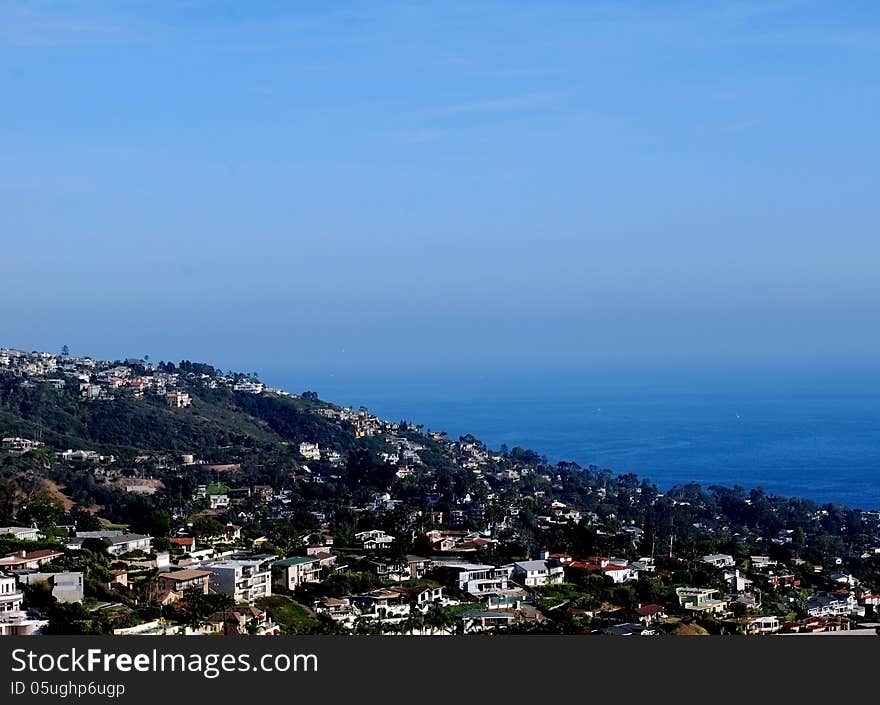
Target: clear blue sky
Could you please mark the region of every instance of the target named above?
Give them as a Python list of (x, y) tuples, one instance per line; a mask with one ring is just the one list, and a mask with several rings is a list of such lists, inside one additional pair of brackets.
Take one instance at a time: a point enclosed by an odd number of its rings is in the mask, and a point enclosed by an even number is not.
[(874, 1), (582, 2), (2, 2), (0, 12), (0, 344), (113, 356), (187, 357), (265, 373), (362, 374), (387, 370), (545, 368), (615, 364), (639, 366), (712, 360), (731, 365), (865, 362), (880, 354), (880, 232), (880, 114), (880, 7)]

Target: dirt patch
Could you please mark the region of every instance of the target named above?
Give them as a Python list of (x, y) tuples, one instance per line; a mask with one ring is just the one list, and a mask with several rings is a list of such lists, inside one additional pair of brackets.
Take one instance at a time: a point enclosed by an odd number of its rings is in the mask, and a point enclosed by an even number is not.
[[(75, 504), (63, 491), (57, 483), (50, 479), (42, 478), (42, 485), (48, 495), (62, 506), (65, 511), (69, 511)], [(101, 511), (102, 507), (98, 505), (94, 505), (83, 508), (89, 512), (95, 514)]]

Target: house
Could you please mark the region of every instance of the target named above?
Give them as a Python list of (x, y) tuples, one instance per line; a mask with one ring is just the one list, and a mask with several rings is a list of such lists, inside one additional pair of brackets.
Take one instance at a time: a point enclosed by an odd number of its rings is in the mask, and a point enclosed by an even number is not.
[(641, 623), (646, 626), (667, 619), (666, 609), (662, 605), (656, 604), (649, 604), (645, 605), (640, 605), (631, 609), (619, 610), (613, 614), (620, 614), (624, 617)]
[(273, 564), (272, 569), (275, 584), (287, 590), (292, 591), (302, 584), (307, 582), (316, 583), (320, 582), (321, 576), (321, 558), (317, 556), (306, 556), (304, 557), (292, 557), (277, 561)]
[(228, 494), (221, 494), (208, 494), (209, 506), (211, 510), (222, 509), (228, 508), (230, 504), (230, 498)]
[(516, 586), (510, 582), (512, 567), (497, 567), (490, 565), (460, 563), (445, 566), (450, 570), (457, 573), (456, 580), (458, 589), (469, 594), (480, 597), (496, 592), (508, 590)]
[(82, 602), (84, 595), (84, 588), (83, 573), (65, 571), (56, 573), (38, 572), (32, 572), (22, 573), (18, 575), (19, 584), (26, 585), (32, 585), (44, 583), (51, 587), (52, 596), (60, 603), (73, 603)]
[(209, 584), (212, 591), (229, 595), (237, 603), (250, 603), (261, 597), (267, 597), (272, 594), (271, 587), (272, 583), (271, 566), (275, 560), (275, 556), (265, 555), (257, 555), (249, 557), (235, 558), (204, 563), (199, 567), (212, 573)]
[(824, 616), (812, 616), (799, 620), (787, 622), (782, 625), (782, 632), (788, 634), (814, 634), (839, 631), (849, 627), (849, 622), (845, 617), (835, 618)]
[(414, 586), (409, 586), (397, 585), (390, 588), (393, 591), (400, 593), (408, 599), (411, 605), (417, 609), (424, 610), (430, 605), (436, 602), (442, 602), (443, 598), (443, 587), (436, 583), (429, 583), (424, 585)]
[(480, 632), (508, 626), (514, 622), (515, 616), (512, 612), (504, 610), (469, 610), (461, 613), (460, 618), (463, 624), (463, 633), (469, 633)]
[(196, 590), (202, 594), (208, 594), (209, 590), (210, 579), (212, 575), (211, 571), (196, 569), (184, 569), (160, 574), (158, 578), (160, 591), (171, 591), (178, 594), (182, 594), (189, 590)]
[(394, 540), (394, 537), (381, 530), (372, 530), (355, 533), (354, 536), (355, 541), (361, 545), (362, 549), (366, 551), (375, 550), (381, 550), (389, 547)]
[(410, 579), (421, 579), (427, 574), (431, 567), (432, 563), (431, 559), (413, 555), (407, 555), (406, 560), (407, 572)]
[(848, 592), (821, 592), (807, 599), (807, 614), (812, 617), (836, 617), (852, 615), (865, 616), (865, 607), (858, 604), (854, 595)]
[(0, 537), (5, 537), (10, 535), (18, 541), (35, 541), (40, 539), (41, 535), (38, 529), (33, 527), (26, 527), (9, 526), (5, 527), (0, 527)]
[(596, 632), (604, 635), (621, 636), (651, 636), (656, 635), (656, 630), (648, 628), (646, 625), (638, 623), (622, 623), (609, 626), (602, 629)]
[(48, 622), (44, 620), (31, 618), (22, 608), (23, 600), (23, 594), (18, 588), (16, 578), (11, 576), (0, 573), (0, 636), (26, 636), (37, 634)]
[(0, 559), (0, 570), (6, 570), (10, 571), (21, 570), (35, 570), (57, 558), (61, 557), (63, 553), (47, 549), (39, 549), (41, 550), (29, 551), (24, 550), (17, 552), (11, 553)]
[(592, 556), (583, 561), (579, 560), (574, 560), (568, 563), (566, 567), (567, 569), (591, 572), (597, 572), (607, 576), (615, 583), (619, 584), (633, 579), (638, 576), (623, 559), (608, 558), (596, 556)]
[(108, 554), (117, 556), (134, 551), (142, 551), (145, 553), (151, 553), (152, 549), (152, 537), (147, 535), (133, 534), (122, 534), (118, 536), (109, 536), (102, 539), (106, 545)]
[(41, 447), (43, 443), (20, 437), (4, 437), (0, 443), (0, 447), (4, 451), (21, 454), (26, 453), (35, 448)]
[(765, 616), (752, 619), (746, 626), (746, 633), (750, 635), (755, 635), (774, 634), (780, 631), (782, 624), (777, 616)]
[(719, 615), (723, 613), (727, 607), (727, 602), (723, 600), (717, 599), (718, 591), (710, 588), (678, 587), (676, 591), (680, 606), (687, 610), (697, 612), (702, 612)]
[(318, 461), (321, 459), (321, 452), (318, 443), (303, 442), (299, 444), (299, 452), (301, 456), (307, 460)]
[(185, 408), (191, 406), (192, 399), (188, 393), (176, 390), (172, 390), (165, 394), (165, 399), (168, 406), (174, 408)]
[(327, 597), (315, 603), (314, 608), (316, 614), (325, 615), (337, 622), (339, 622), (346, 626), (352, 626), (360, 613), (358, 609), (354, 606), (349, 598), (337, 598)]
[(760, 555), (752, 555), (750, 558), (750, 564), (752, 569), (759, 570), (764, 570), (773, 567), (777, 565), (777, 561), (771, 560), (768, 556)]
[(738, 568), (731, 571), (724, 571), (723, 578), (728, 585), (728, 589), (733, 593), (741, 593), (751, 590), (753, 582), (742, 574)]
[(168, 540), (173, 546), (177, 546), (184, 554), (191, 554), (195, 549), (195, 537), (173, 537)]
[(736, 563), (732, 555), (725, 554), (711, 554), (702, 556), (702, 562), (717, 568), (725, 568), (734, 567)]
[(312, 546), (306, 548), (306, 555), (317, 558), (322, 568), (331, 568), (335, 567), (338, 557), (331, 553), (329, 549), (332, 549), (332, 546), (323, 545), (321, 546)]
[(247, 380), (238, 382), (233, 385), (233, 391), (255, 394), (259, 394), (263, 392), (265, 388), (264, 383)]
[(374, 559), (367, 561), (370, 568), (377, 576), (381, 580), (389, 580), (396, 581), (405, 579), (407, 568), (403, 563), (396, 561), (380, 559)]
[(228, 636), (234, 635), (276, 636), (281, 634), (280, 627), (272, 621), (270, 617), (263, 611), (251, 606), (226, 609), (208, 616), (206, 632)]
[(352, 601), (360, 611), (360, 616), (364, 618), (374, 618), (383, 619), (404, 618), (410, 614), (411, 610), (407, 594), (391, 589), (380, 588), (354, 597)]
[(543, 560), (518, 561), (511, 565), (513, 579), (527, 587), (531, 587), (552, 584), (561, 584), (564, 579), (564, 572), (563, 565), (557, 561)]

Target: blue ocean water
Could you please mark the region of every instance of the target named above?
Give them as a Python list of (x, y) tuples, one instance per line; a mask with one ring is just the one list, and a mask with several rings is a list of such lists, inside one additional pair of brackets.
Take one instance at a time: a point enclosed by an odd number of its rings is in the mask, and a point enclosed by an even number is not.
[(376, 380), (375, 385), (326, 384), (325, 398), (347, 404), (364, 405), (384, 418), (412, 420), (434, 430), (446, 430), (452, 438), (470, 432), (495, 449), (502, 444), (532, 448), (554, 461), (569, 460), (647, 477), (663, 489), (685, 482), (762, 487), (769, 492), (880, 510), (880, 391), (867, 391), (858, 384), (837, 389), (769, 384), (729, 385), (722, 389), (640, 389), (636, 384), (624, 389), (592, 388), (588, 385), (518, 385), (477, 382), (397, 386)]

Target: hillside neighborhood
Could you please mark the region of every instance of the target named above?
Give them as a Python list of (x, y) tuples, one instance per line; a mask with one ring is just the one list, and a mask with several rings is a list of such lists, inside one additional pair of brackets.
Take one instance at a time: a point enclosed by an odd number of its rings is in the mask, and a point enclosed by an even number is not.
[(195, 635), (362, 634), (463, 635), (489, 632), (641, 636), (725, 634), (754, 635), (877, 634), (880, 629), (880, 512), (769, 495), (757, 488), (680, 486), (662, 492), (647, 480), (573, 462), (551, 462), (526, 448), (488, 448), (472, 435), (451, 439), (444, 431), (378, 417), (365, 408), (337, 407), (308, 390), (297, 394), (264, 385), (257, 374), (223, 372), (204, 362), (155, 363), (145, 358), (105, 361), (73, 355), (2, 348), (0, 363), (0, 635), (81, 634)]

